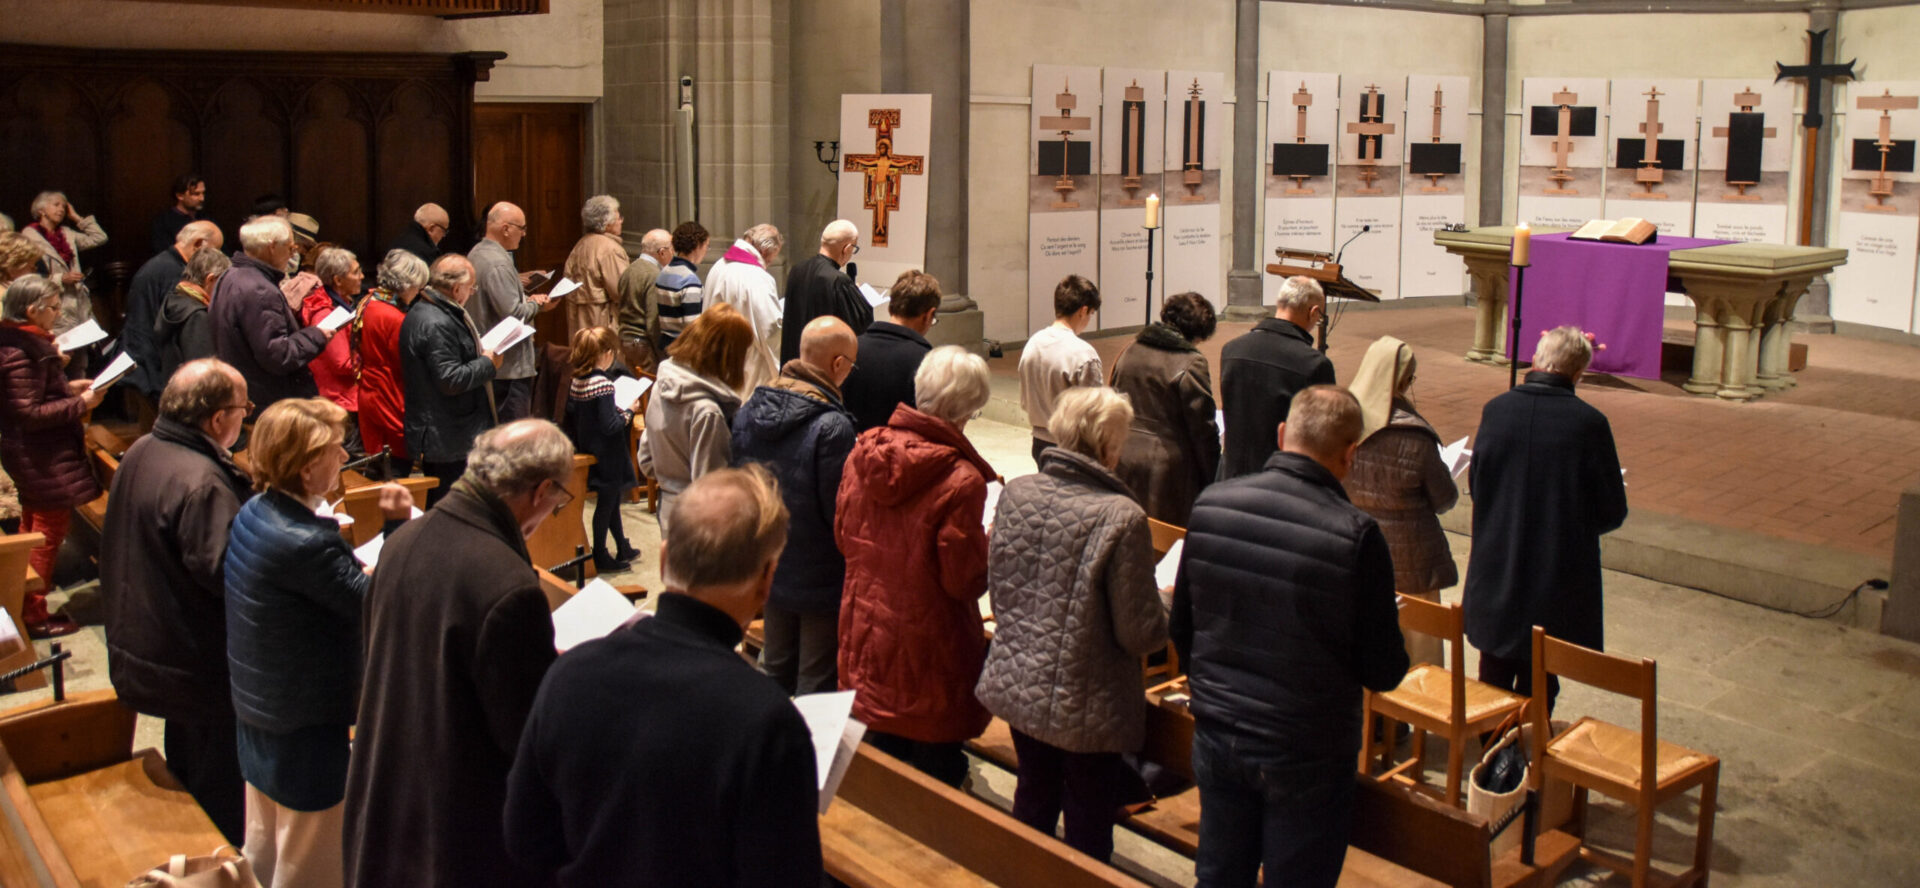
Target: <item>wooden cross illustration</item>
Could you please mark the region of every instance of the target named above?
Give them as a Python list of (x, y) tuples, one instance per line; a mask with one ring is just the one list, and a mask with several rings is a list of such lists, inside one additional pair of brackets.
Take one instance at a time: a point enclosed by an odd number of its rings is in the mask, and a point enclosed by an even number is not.
[[(1307, 144), (1308, 110), (1313, 103), (1313, 96), (1303, 79), (1299, 88), (1292, 96), (1292, 103), (1296, 109), (1296, 144)], [(1315, 191), (1306, 185), (1307, 176), (1291, 175), (1293, 182), (1285, 193), (1289, 195), (1312, 195)]]
[(864, 173), (864, 207), (873, 211), (871, 242), (876, 247), (888, 246), (889, 211), (899, 210), (901, 175), (922, 175), (924, 171), (924, 156), (894, 155), (893, 150), (893, 130), (901, 125), (901, 109), (869, 109), (869, 126), (876, 129), (875, 151), (870, 154), (847, 155), (844, 159), (844, 171)]
[(1659, 122), (1659, 98), (1662, 94), (1655, 85), (1647, 93), (1647, 119), (1638, 126), (1644, 137), (1640, 169), (1636, 171), (1636, 182), (1643, 186), (1643, 192), (1631, 196), (1646, 199), (1665, 199), (1668, 195), (1655, 189), (1665, 181), (1658, 155), (1658, 137), (1665, 127)]
[(1894, 212), (1898, 208), (1885, 202), (1893, 193), (1893, 184), (1887, 168), (1889, 155), (1896, 143), (1892, 136), (1892, 110), (1913, 110), (1920, 107), (1920, 96), (1892, 96), (1889, 90), (1884, 90), (1881, 97), (1864, 96), (1857, 99), (1857, 107), (1862, 110), (1877, 110), (1881, 112), (1877, 139), (1874, 143), (1878, 148), (1881, 158), (1879, 171), (1869, 184), (1869, 193), (1876, 202), (1863, 208), (1871, 211)]
[(1077, 108), (1077, 96), (1070, 91), (1070, 80), (1065, 80), (1062, 92), (1056, 95), (1055, 106), (1061, 111), (1058, 116), (1040, 116), (1038, 128), (1058, 132), (1061, 140), (1061, 171), (1053, 187), (1057, 197), (1050, 207), (1054, 209), (1071, 209), (1079, 207), (1079, 203), (1071, 198), (1076, 189), (1072, 174), (1071, 136), (1075, 133), (1092, 129), (1091, 118), (1072, 114)]
[[(1431, 143), (1437, 145), (1442, 143), (1443, 136), (1442, 132), (1443, 122), (1444, 96), (1442, 86), (1436, 83), (1432, 108), (1433, 118)], [(1422, 193), (1446, 193), (1449, 189), (1439, 183), (1446, 173), (1429, 172), (1424, 174), (1430, 179), (1430, 183), (1422, 188)]]
[(1557, 132), (1552, 146), (1555, 156), (1555, 165), (1551, 168), (1549, 178), (1556, 184), (1555, 188), (1544, 189), (1545, 194), (1577, 195), (1578, 190), (1565, 187), (1572, 177), (1569, 165), (1569, 157), (1573, 149), (1571, 133), (1572, 119), (1572, 107), (1578, 100), (1578, 95), (1563, 85), (1562, 90), (1552, 94), (1551, 101), (1558, 106)]
[[(1763, 102), (1763, 96), (1749, 87), (1733, 96), (1739, 114), (1754, 114), (1757, 106)], [(1725, 195), (1724, 199), (1730, 201), (1757, 201), (1761, 199), (1758, 195), (1748, 195), (1746, 189), (1759, 183), (1755, 181), (1735, 181), (1730, 178), (1728, 183), (1736, 187), (1736, 193)], [(1711, 134), (1718, 138), (1731, 139), (1733, 135), (1731, 126), (1713, 127)], [(1778, 137), (1778, 130), (1774, 127), (1763, 127), (1760, 132), (1761, 139)], [(1733, 146), (1729, 144), (1730, 165)]]
[(1362, 186), (1355, 192), (1361, 194), (1381, 194), (1383, 190), (1373, 185), (1379, 174), (1376, 167), (1379, 162), (1385, 135), (1394, 133), (1396, 128), (1394, 124), (1384, 122), (1384, 99), (1376, 85), (1370, 84), (1366, 88), (1367, 92), (1361, 96), (1359, 121), (1347, 123), (1346, 132), (1360, 136), (1360, 157)]
[[(1809, 31), (1808, 63), (1801, 65), (1786, 65), (1776, 62), (1776, 81), (1791, 79), (1805, 79), (1807, 96), (1802, 125), (1810, 131), (1803, 141), (1804, 151), (1802, 194), (1813, 194), (1816, 169), (1815, 159), (1819, 142), (1816, 131), (1823, 125), (1821, 81), (1828, 79), (1850, 80), (1854, 78), (1853, 66), (1857, 60), (1841, 64), (1824, 63), (1824, 42), (1829, 30)], [(1810, 245), (1811, 238), (1814, 201), (1803, 199), (1800, 219), (1799, 244)]]

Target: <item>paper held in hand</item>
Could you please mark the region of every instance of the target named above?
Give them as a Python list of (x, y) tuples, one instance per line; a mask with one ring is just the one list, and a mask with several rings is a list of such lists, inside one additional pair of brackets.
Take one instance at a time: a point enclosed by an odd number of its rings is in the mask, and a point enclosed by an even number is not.
[(534, 334), (535, 327), (510, 317), (504, 319), (482, 336), (479, 343), (481, 350), (495, 354), (501, 354)]
[(616, 406), (623, 410), (635, 405), (638, 400), (652, 385), (654, 381), (630, 376), (624, 376), (614, 380), (614, 394)]
[(815, 748), (817, 786), (819, 790), (818, 814), (825, 815), (867, 728), (863, 723), (851, 717), (851, 708), (856, 692), (848, 691), (809, 694), (795, 697), (792, 702), (807, 724)]
[(604, 580), (595, 578), (552, 613), (556, 649), (562, 653), (582, 643), (608, 635), (634, 616), (636, 607)]
[(70, 352), (106, 338), (107, 334), (99, 325), (96, 320), (90, 319), (53, 339), (56, 345), (62, 352)]
[(370, 568), (377, 567), (379, 557), (384, 545), (384, 533), (380, 533), (354, 550), (355, 557), (364, 565)]
[(563, 277), (549, 292), (550, 298), (558, 299), (563, 297), (582, 286), (581, 282), (576, 282), (569, 278)]
[(889, 291), (877, 290), (869, 283), (863, 282), (858, 284), (859, 291), (872, 307), (876, 308), (890, 301)]
[(91, 390), (103, 390), (116, 382), (137, 364), (132, 357), (123, 351), (118, 355), (95, 377), (90, 386)]
[(353, 312), (343, 307), (336, 306), (330, 313), (318, 321), (315, 325), (329, 334), (334, 333), (351, 320), (353, 316)]
[(987, 486), (986, 498), (983, 513), (983, 526), (990, 530), (994, 521), (998, 500), (1004, 490), (1004, 484), (997, 481), (988, 481)]
[(1184, 538), (1174, 541), (1155, 568), (1155, 580), (1156, 588), (1164, 588), (1174, 585), (1177, 578), (1179, 565), (1184, 549)]
[(1467, 470), (1471, 462), (1472, 451), (1466, 448), (1468, 437), (1463, 437), (1454, 442), (1439, 448), (1441, 459), (1446, 465), (1453, 479), (1457, 482)]

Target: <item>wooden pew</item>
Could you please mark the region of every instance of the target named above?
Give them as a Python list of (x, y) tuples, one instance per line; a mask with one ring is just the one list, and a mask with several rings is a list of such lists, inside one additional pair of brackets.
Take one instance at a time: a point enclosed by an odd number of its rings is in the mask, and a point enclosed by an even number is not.
[(88, 425), (86, 429), (86, 447), (89, 459), (95, 467), (96, 474), (103, 482), (102, 492), (97, 498), (76, 508), (75, 513), (97, 533), (103, 528), (108, 499), (108, 489), (122, 457), (131, 444), (101, 425)]
[[(0, 671), (7, 671), (33, 661), (31, 641), (28, 637), (23, 614), (23, 606), (26, 593), (45, 585), (44, 581), (33, 572), (28, 564), (31, 550), (43, 544), (44, 536), (37, 533), (0, 536), (0, 607), (4, 607), (12, 621), (14, 630), (28, 655), (24, 661), (16, 662), (17, 657), (7, 661), (8, 665), (0, 666)], [(15, 680), (15, 690), (31, 690), (45, 687), (48, 681), (43, 672), (36, 672)]]
[[(377, 482), (356, 471), (349, 470), (342, 473), (339, 486), (330, 496), (339, 496), (339, 511), (353, 519), (353, 523), (343, 528), (343, 533), (354, 547), (360, 546), (381, 532), (385, 522), (378, 505), (378, 491), (386, 482)], [(421, 476), (395, 479), (392, 483), (398, 484), (410, 491), (416, 508), (425, 509), (428, 490), (438, 486), (438, 478)]]
[(833, 877), (856, 888), (903, 886), (1001, 886), (1005, 888), (1092, 888), (1140, 885), (1136, 880), (1016, 821), (1000, 809), (930, 778), (909, 766), (864, 744), (859, 747), (836, 799), (820, 821), (822, 848), (827, 870)]
[[(588, 469), (595, 461), (594, 457), (577, 453), (573, 458), (573, 468), (566, 487), (573, 496), (557, 515), (547, 518), (526, 541), (531, 563), (538, 567), (547, 568), (560, 564), (575, 557), (577, 547), (588, 544), (588, 539), (583, 517), (587, 494), (586, 484)], [(590, 562), (586, 566), (588, 576), (594, 576), (595, 572)]]
[(177, 853), (204, 854), (226, 842), (189, 794), (179, 788), (155, 750), (131, 751), (135, 716), (108, 690), (71, 695), (65, 702), (43, 701), (0, 715), (0, 823), (0, 884), (25, 888), (73, 888), (121, 885)]

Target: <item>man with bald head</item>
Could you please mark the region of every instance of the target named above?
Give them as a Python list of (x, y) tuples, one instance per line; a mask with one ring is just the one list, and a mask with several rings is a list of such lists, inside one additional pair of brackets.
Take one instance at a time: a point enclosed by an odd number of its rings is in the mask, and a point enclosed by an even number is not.
[(1363, 433), (1359, 402), (1343, 388), (1317, 384), (1295, 394), (1275, 436), (1279, 448), (1258, 471), (1206, 487), (1194, 507), (1174, 590), (1170, 634), (1189, 673), (1194, 721), (1193, 763), (1203, 808), (1195, 870), (1200, 885), (1254, 885), (1261, 866), (1289, 885), (1333, 887), (1343, 866), (1355, 792), (1352, 772), (1361, 742), (1361, 690), (1387, 691), (1401, 683), (1409, 664), (1398, 625), (1392, 562), (1384, 537), (1375, 520), (1352, 504), (1342, 487)]
[(618, 280), (616, 291), (618, 331), (622, 349), (622, 357), (630, 369), (650, 371), (663, 356), (655, 354), (654, 343), (658, 341), (660, 322), (658, 304), (654, 297), (654, 289), (663, 269), (671, 262), (674, 251), (672, 233), (656, 228), (646, 232), (641, 239), (639, 255), (626, 268)]
[(169, 768), (230, 842), (244, 841), (244, 787), (240, 770), (226, 646), (223, 566), (233, 516), (252, 494), (250, 477), (233, 462), (229, 450), (237, 441), (249, 409), (248, 385), (237, 369), (215, 358), (185, 362), (163, 387), (153, 430), (130, 446), (115, 474), (103, 525), (100, 563), (110, 678), (121, 702), (137, 712), (165, 719), (164, 749)]
[(150, 400), (156, 400), (166, 380), (158, 375), (159, 353), (154, 341), (155, 320), (167, 296), (181, 279), (186, 265), (200, 250), (208, 248), (218, 250), (223, 247), (223, 235), (216, 224), (206, 221), (191, 221), (180, 227), (174, 236), (172, 245), (160, 251), (144, 263), (131, 280), (121, 334), (122, 347), (137, 363), (127, 379)]
[(731, 446), (736, 464), (763, 463), (778, 478), (782, 498), (792, 516), (789, 533), (792, 543), (781, 557), (765, 613), (766, 640), (760, 665), (790, 694), (837, 690), (837, 641), (839, 605), (846, 564), (834, 540), (834, 516), (842, 469), (856, 437), (853, 416), (845, 409), (840, 387), (854, 367), (859, 342), (850, 326), (836, 317), (819, 317), (799, 329), (799, 357), (786, 363), (772, 382), (756, 389), (734, 417)]
[[(527, 232), (526, 216), (519, 206), (501, 201), (490, 208), (486, 216), (485, 236), (467, 255), (476, 275), (477, 294), (465, 307), (480, 335), (484, 335), (508, 316), (527, 324), (551, 302), (547, 295), (528, 296), (524, 287), (527, 277), (518, 272), (511, 252), (518, 249)], [(532, 336), (503, 352), (499, 369), (491, 384), (500, 422), (510, 422), (530, 415), (532, 382), (536, 372), (536, 352)]]
[(450, 229), (450, 217), (445, 209), (434, 203), (426, 203), (416, 209), (409, 224), (390, 248), (406, 250), (430, 264), (443, 253), (440, 244)]
[(476, 437), (498, 421), (491, 385), (503, 359), (479, 346), (480, 331), (468, 315), (476, 299), (474, 266), (458, 253), (444, 255), (433, 264), (428, 285), (408, 308), (400, 329), (399, 349), (404, 397), (403, 426), (408, 452), (419, 460), (424, 474), (438, 478), (442, 483), (428, 492), (428, 503), (436, 503), (449, 493), (453, 482), (465, 473), (467, 456)]
[(812, 319), (823, 316), (837, 317), (846, 323), (858, 337), (873, 323), (873, 307), (861, 293), (851, 275), (851, 259), (859, 251), (859, 232), (853, 222), (837, 219), (822, 231), (819, 252), (792, 267), (787, 277), (780, 360), (787, 362), (799, 357), (801, 330)]

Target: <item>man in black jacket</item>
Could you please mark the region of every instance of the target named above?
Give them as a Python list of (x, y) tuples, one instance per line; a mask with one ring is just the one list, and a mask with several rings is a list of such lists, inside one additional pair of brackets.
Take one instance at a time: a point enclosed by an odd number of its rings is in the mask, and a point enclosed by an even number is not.
[(503, 819), (509, 772), (539, 685), (556, 656), (550, 611), (538, 577), (530, 563), (524, 539), (565, 503), (574, 447), (564, 432), (548, 421), (531, 419), (492, 428), (474, 442), (468, 471), (438, 505), (389, 535), (363, 608), (364, 677), (348, 780), (342, 836), (347, 888), (522, 888), (542, 883), (508, 857)]
[(889, 290), (889, 320), (874, 322), (858, 339), (859, 362), (842, 387), (847, 410), (853, 414), (857, 433), (886, 424), (899, 404), (915, 404), (913, 377), (932, 346), (924, 336), (937, 322), (936, 316), (942, 296), (937, 278), (916, 269), (902, 273)]
[(616, 885), (811, 886), (821, 881), (814, 756), (806, 724), (783, 692), (734, 653), (745, 626), (766, 601), (786, 537), (787, 513), (771, 478), (758, 466), (703, 474), (680, 495), (660, 560), (665, 587), (656, 616), (572, 650), (547, 672), (510, 774), (506, 824), (509, 851), (526, 867), (566, 888)]
[[(1531, 697), (1531, 626), (1542, 625), (1550, 636), (1594, 649), (1604, 648), (1600, 536), (1622, 525), (1629, 510), (1611, 428), (1604, 414), (1576, 397), (1575, 388), (1592, 356), (1591, 342), (1575, 327), (1559, 327), (1543, 334), (1523, 384), (1492, 399), (1483, 410), (1469, 474), (1474, 501), (1472, 549), (1463, 594), (1466, 635), (1481, 653), (1479, 680)], [(1547, 690), (1550, 708), (1559, 688), (1554, 678)]]
[(318, 389), (308, 365), (323, 350), (333, 334), (318, 326), (303, 326), (279, 287), (295, 249), (294, 232), (286, 218), (268, 214), (242, 226), (239, 233), (243, 254), (235, 255), (233, 267), (220, 278), (210, 302), (210, 321), (217, 356), (240, 371), (256, 404), (255, 414), (283, 398), (317, 396)]
[(220, 250), (223, 246), (223, 237), (217, 225), (204, 221), (191, 221), (178, 229), (174, 242), (144, 262), (130, 281), (121, 333), (122, 349), (137, 362), (127, 379), (148, 399), (155, 399), (167, 380), (160, 375), (159, 350), (155, 344), (155, 321), (166, 299), (182, 279), (187, 263), (202, 249)]
[(1224, 444), (1219, 477), (1224, 480), (1260, 471), (1275, 450), (1273, 429), (1286, 419), (1293, 394), (1311, 385), (1335, 384), (1334, 367), (1325, 355), (1314, 348), (1310, 331), (1325, 312), (1325, 297), (1319, 283), (1298, 275), (1284, 282), (1278, 292), (1274, 317), (1259, 321), (1251, 331), (1226, 344), (1222, 351), (1221, 374), (1222, 409), (1225, 423)]
[(227, 657), (223, 566), (232, 519), (251, 492), (251, 479), (232, 462), (228, 449), (238, 440), (249, 406), (246, 382), (233, 367), (211, 358), (185, 363), (163, 389), (153, 431), (128, 448), (114, 477), (102, 532), (101, 571), (110, 678), (120, 700), (135, 711), (164, 719), (167, 766), (231, 843), (244, 842), (244, 789), (239, 763)]
[(437, 204), (427, 203), (417, 208), (408, 226), (395, 241), (391, 249), (407, 250), (431, 265), (443, 253), (440, 244), (450, 229), (450, 219), (446, 210)]
[(873, 308), (844, 269), (859, 249), (859, 234), (854, 224), (846, 220), (835, 220), (822, 231), (819, 253), (793, 266), (786, 279), (781, 342), (781, 364), (799, 358), (801, 330), (813, 319), (828, 315), (840, 318), (858, 335), (865, 332), (873, 320)]
[(1279, 451), (1259, 473), (1209, 486), (1195, 504), (1174, 593), (1170, 632), (1190, 676), (1195, 729), (1193, 759), (1202, 805), (1196, 872), (1199, 886), (1252, 886), (1263, 864), (1268, 884), (1334, 887), (1343, 867), (1355, 790), (1353, 774), (1361, 738), (1361, 688), (1384, 692), (1399, 685), (1409, 665), (1398, 626), (1391, 556), (1375, 520), (1349, 502), (1342, 485), (1360, 440), (1363, 422), (1358, 402), (1342, 388), (1314, 385), (1294, 396), (1288, 420), (1279, 426)]
[(496, 424), (497, 417), (491, 384), (502, 357), (480, 347), (479, 332), (463, 307), (475, 294), (475, 269), (463, 255), (449, 254), (434, 262), (429, 283), (406, 313), (400, 332), (400, 350), (405, 401), (403, 427), (409, 452), (420, 461), (422, 472), (442, 482), (428, 493), (429, 504), (437, 503), (465, 471), (467, 456), (477, 435)]

